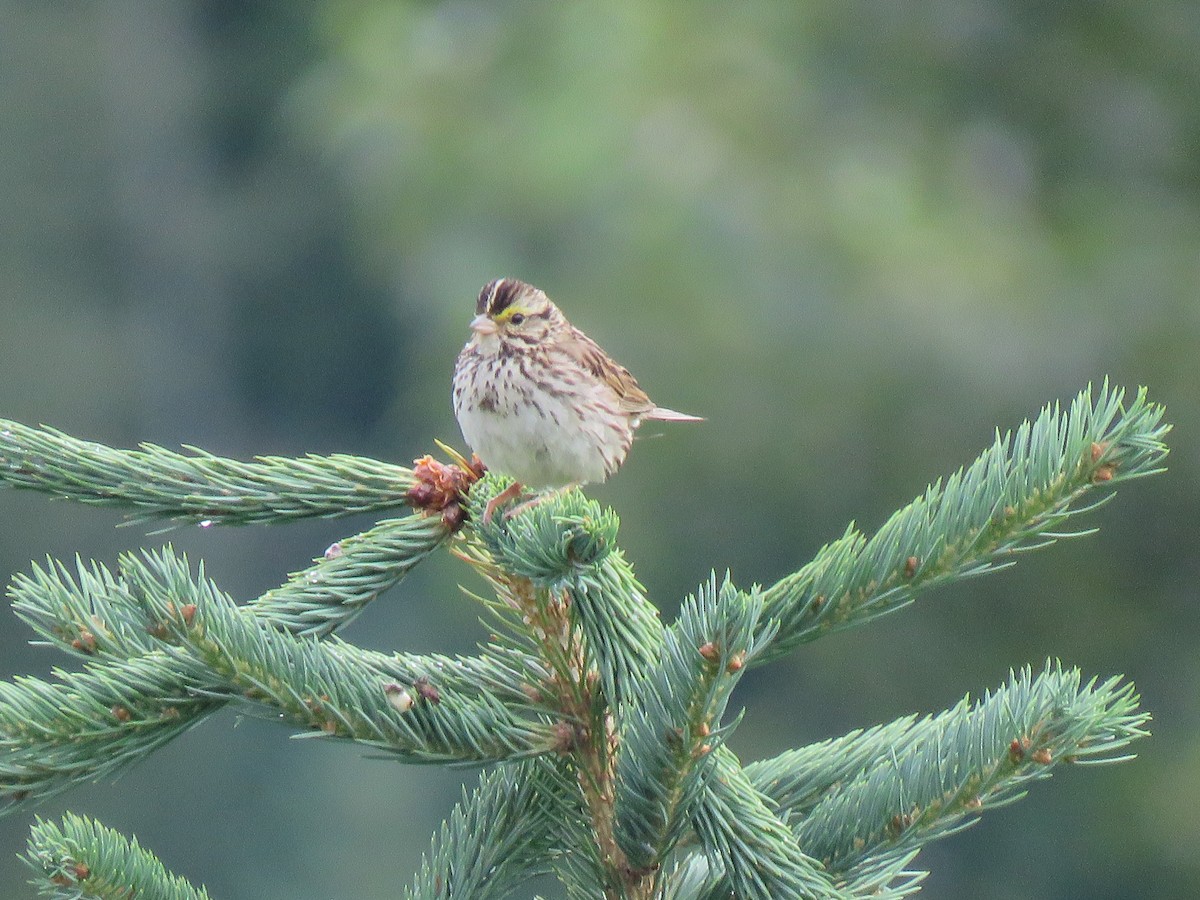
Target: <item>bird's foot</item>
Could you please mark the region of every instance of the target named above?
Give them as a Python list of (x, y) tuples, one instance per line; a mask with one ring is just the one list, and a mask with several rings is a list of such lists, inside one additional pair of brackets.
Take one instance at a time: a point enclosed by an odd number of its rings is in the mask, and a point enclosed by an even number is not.
[(537, 494), (505, 512), (504, 519), (508, 520), (536, 506), (541, 503), (559, 496), (577, 487), (579, 484), (572, 483), (546, 491)]
[[(489, 524), (493, 518), (497, 508), (519, 497), (523, 491), (523, 487), (519, 482), (514, 482), (490, 499), (486, 505), (482, 520), (484, 525)], [(505, 519), (509, 518), (525, 504), (522, 505), (506, 514)]]

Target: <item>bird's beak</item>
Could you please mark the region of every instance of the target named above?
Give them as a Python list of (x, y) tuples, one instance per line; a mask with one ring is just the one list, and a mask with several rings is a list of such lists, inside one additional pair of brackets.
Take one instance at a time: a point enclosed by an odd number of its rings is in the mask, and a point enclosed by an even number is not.
[(472, 331), (481, 336), (488, 336), (498, 334), (498, 327), (494, 320), (490, 318), (485, 314), (479, 314), (470, 322), (470, 327)]

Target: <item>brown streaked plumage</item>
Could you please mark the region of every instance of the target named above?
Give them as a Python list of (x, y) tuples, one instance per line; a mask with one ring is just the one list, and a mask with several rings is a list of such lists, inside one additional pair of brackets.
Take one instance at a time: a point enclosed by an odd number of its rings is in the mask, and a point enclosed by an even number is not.
[(542, 291), (519, 280), (504, 278), (486, 284), (478, 297), (472, 337), (457, 358), (453, 393), (455, 413), (467, 442), (488, 467), (512, 476), (520, 484), (535, 488), (561, 487), (605, 480), (623, 464), (638, 425), (645, 420), (697, 421), (701, 419), (655, 405), (628, 370), (612, 360), (598, 345), (570, 323)]

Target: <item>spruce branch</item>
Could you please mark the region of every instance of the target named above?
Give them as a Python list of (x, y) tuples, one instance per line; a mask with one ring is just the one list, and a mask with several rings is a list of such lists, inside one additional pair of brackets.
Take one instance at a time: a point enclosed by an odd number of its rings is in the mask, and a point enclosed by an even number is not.
[(135, 839), (128, 839), (93, 820), (67, 813), (60, 824), (39, 819), (32, 829), (26, 854), (22, 859), (36, 873), (32, 881), (41, 896), (65, 900), (129, 900), (133, 898), (152, 898), (156, 900), (209, 900), (209, 894), (202, 888), (195, 888), (182, 878), (171, 873), (150, 853), (142, 849)]
[[(1162, 440), (1171, 427), (1162, 423), (1163, 407), (1148, 402), (1143, 387), (1126, 410), (1123, 389), (1110, 389), (1106, 380), (1093, 401), (1091, 387), (1081, 392), (1064, 412), (1057, 404), (1046, 406), (1036, 420), (1001, 436), (972, 465), (929, 487), (925, 494), (891, 516), (869, 540), (852, 525), (843, 537), (823, 548), (809, 564), (763, 591), (768, 617), (778, 621), (775, 642), (758, 657), (759, 664), (780, 657), (800, 644), (890, 612), (910, 603), (919, 591), (958, 578), (980, 574), (1010, 565), (1014, 554), (1052, 543), (1059, 538), (1091, 533), (1060, 531), (1067, 519), (1089, 511), (1112, 496), (1109, 490), (1119, 482), (1158, 473), (1167, 450)], [(1104, 496), (1085, 505), (1080, 501), (1099, 490)]]
[[(1138, 710), (1133, 688), (1117, 679), (1081, 684), (1080, 672), (1052, 663), (1035, 677), (1029, 669), (1011, 675), (1008, 683), (973, 705), (968, 698), (952, 709), (930, 718), (909, 717), (748, 764), (743, 771), (750, 784), (791, 827), (797, 844), (820, 859), (839, 888), (850, 896), (903, 897), (917, 890), (926, 873), (908, 868), (925, 843), (951, 835), (975, 822), (981, 813), (1021, 798), (1030, 782), (1048, 777), (1056, 763), (1114, 762), (1129, 757), (1113, 754), (1143, 735), (1148, 715)], [(723, 896), (727, 881), (712, 896)]]
[[(808, 763), (822, 769), (802, 795), (783, 790), (782, 802), (806, 797), (807, 811), (795, 821), (794, 831), (799, 842), (840, 878), (857, 883), (886, 871), (888, 861), (906, 862), (924, 845), (970, 826), (982, 812), (1020, 799), (1031, 783), (1049, 777), (1057, 764), (1114, 762), (1131, 758), (1121, 753), (1130, 742), (1147, 734), (1144, 728), (1149, 716), (1141, 711), (1132, 685), (1117, 678), (1083, 683), (1080, 672), (1052, 662), (1035, 676), (1029, 668), (1011, 674), (1007, 683), (972, 705), (969, 697), (937, 716), (920, 720), (902, 719), (897, 725), (900, 741), (885, 747), (878, 739), (888, 730), (876, 731), (865, 743), (874, 744), (880, 755), (854, 775), (840, 765), (821, 766), (822, 757), (805, 753)], [(750, 768), (750, 779), (803, 761), (799, 755)], [(767, 786), (795, 785), (798, 780), (770, 778)], [(849, 743), (864, 744), (862, 735)], [(823, 790), (811, 790), (823, 780)]]
[(693, 853), (680, 858), (664, 880), (662, 900), (705, 900), (711, 896), (717, 900), (713, 893), (720, 880), (720, 869), (715, 871), (712, 862), (701, 853)]
[(677, 621), (667, 631), (659, 663), (645, 678), (623, 728), (617, 770), (617, 836), (630, 865), (650, 873), (658, 869), (685, 831), (713, 768), (713, 751), (723, 744), (737, 723), (721, 725), (721, 718), (732, 691), (756, 651), (755, 630), (763, 605), (758, 595), (741, 595), (727, 580), (718, 587), (715, 576), (684, 602)]
[(334, 543), (308, 568), (292, 574), (286, 583), (265, 593), (249, 604), (255, 615), (298, 636), (325, 637), (352, 620), (372, 601), (399, 582), (447, 538), (445, 524), (437, 517), (421, 513), (382, 521), (367, 531)]
[[(365, 606), (399, 582), (447, 537), (439, 519), (422, 513), (383, 521), (367, 531), (335, 543), (309, 567), (291, 575), (288, 581), (251, 601), (247, 608), (265, 622), (298, 635), (325, 636), (351, 621)], [(158, 648), (138, 623), (120, 636), (107, 633), (122, 622), (133, 603), (122, 580), (97, 564), (88, 569), (77, 556), (75, 578), (61, 564), (49, 559), (46, 570), (36, 565), (30, 575), (16, 574), (8, 590), (15, 612), (40, 635), (70, 651), (93, 655), (104, 652), (109, 641), (119, 638), (118, 657)]]
[(415, 484), (412, 469), (346, 454), (292, 458), (261, 456), (250, 462), (237, 461), (188, 447), (191, 456), (144, 442), (137, 450), (118, 449), (72, 437), (50, 427), (32, 427), (0, 418), (0, 483), (40, 491), (84, 503), (136, 509), (135, 522), (158, 517), (180, 522), (236, 525), (287, 521), (302, 518), (327, 518), (392, 509), (407, 504), (407, 493)]
[(717, 769), (708, 783), (709, 788), (693, 819), (693, 825), (709, 864), (718, 863), (711, 873), (714, 882), (707, 896), (714, 898), (732, 896), (752, 900), (791, 897), (830, 900), (847, 896), (835, 886), (820, 864), (803, 851), (795, 836), (776, 814), (773, 803), (755, 788), (731, 750), (722, 746), (714, 753)]
[(220, 701), (188, 695), (194, 681), (186, 671), (174, 671), (160, 658), (90, 664), (81, 672), (54, 671), (59, 683), (22, 676), (0, 684), (0, 816), (62, 792), (73, 785), (110, 775), (141, 759), (190, 728), (222, 705)]
[[(452, 467), (423, 457), (412, 470), (352, 457), (261, 458), (244, 464), (197, 451), (180, 455), (149, 444), (127, 452), (0, 420), (0, 482), (132, 509), (137, 516), (241, 524), (413, 505), (422, 510), (339, 542), (284, 584), (241, 607), (171, 549), (123, 555), (116, 570), (77, 559), (72, 567), (53, 560), (13, 579), (9, 592), (18, 613), (43, 639), (85, 660), (82, 672), (55, 672), (60, 684), (22, 677), (0, 685), (0, 799), (10, 809), (122, 768), (233, 700), (261, 703), (310, 734), (355, 740), (411, 762), (498, 762), (444, 823), (408, 895), (502, 897), (533, 874), (553, 870), (574, 900), (905, 897), (925, 876), (909, 866), (925, 844), (968, 826), (980, 811), (1014, 800), (1059, 762), (1115, 761), (1146, 724), (1131, 687), (1114, 680), (1084, 683), (1076, 670), (1022, 671), (994, 693), (928, 718), (909, 717), (743, 766), (723, 743), (737, 722), (721, 723), (730, 695), (746, 666), (780, 656), (799, 644), (901, 607), (925, 587), (1010, 565), (1012, 554), (1062, 538), (1065, 520), (1096, 506), (1086, 495), (1159, 470), (1167, 427), (1142, 390), (1130, 407), (1109, 385), (1081, 393), (1066, 411), (1051, 407), (896, 514), (870, 539), (852, 528), (805, 567), (764, 591), (711, 582), (686, 601), (676, 622), (665, 630), (617, 545), (617, 517), (574, 490), (541, 495), (512, 514), (484, 521), (483, 508), (509, 481), (457, 456)], [(476, 657), (386, 654), (355, 648), (332, 633), (449, 538), (455, 551), (492, 585), (495, 599), (479, 598), (500, 628)], [(67, 854), (48, 868), (50, 883), (76, 897), (94, 867)], [(93, 871), (150, 870), (158, 864), (140, 850)], [(123, 845), (113, 834), (66, 822), (92, 849)]]
[(540, 584), (500, 567), (481, 540), (470, 540), (472, 529), (466, 530), (467, 541), (458, 555), (470, 564), (494, 587), (496, 601), (477, 598), (488, 608), (514, 651), (531, 653), (544, 661), (550, 674), (540, 690), (531, 693), (530, 699), (556, 727), (561, 740), (557, 749), (570, 759), (580, 799), (587, 811), (588, 827), (584, 843), (558, 861), (554, 868), (573, 895), (593, 897), (597, 886), (601, 886), (606, 898), (628, 898), (637, 888), (638, 877), (632, 872), (615, 836), (614, 796), (616, 724), (599, 688), (601, 677), (587, 651), (585, 631), (574, 611), (570, 579), (552, 578)]
[[(292, 722), (326, 734), (351, 739), (419, 762), (487, 761), (508, 759), (549, 750), (555, 742), (550, 728), (520, 717), (489, 691), (461, 692), (446, 678), (437, 688), (437, 700), (384, 679), (368, 655), (337, 639), (322, 641), (296, 636), (265, 625), (200, 575), (193, 579), (186, 559), (164, 553), (147, 555), (143, 561), (125, 560), (124, 571), (135, 597), (162, 635), (178, 644), (173, 650), (175, 657), (196, 660), (224, 682), (222, 693), (236, 692), (253, 701), (268, 705)], [(403, 692), (409, 702), (398, 699)]]
[(545, 758), (501, 766), (482, 774), (476, 790), (463, 798), (440, 828), (406, 896), (411, 900), (441, 900), (452, 897), (479, 899), (502, 898), (531, 877), (550, 871), (560, 847), (557, 837), (570, 822), (580, 823), (583, 815), (577, 803), (571, 804), (572, 779)]
[[(602, 868), (605, 897), (648, 897), (654, 890), (653, 866), (630, 861), (622, 844), (614, 804), (619, 777), (616, 770), (617, 722), (614, 714), (625, 702), (646, 702), (652, 695), (645, 685), (662, 656), (663, 630), (630, 566), (616, 547), (617, 518), (575, 490), (543, 496), (517, 516), (483, 521), (482, 512), (490, 498), (507, 486), (507, 480), (489, 475), (472, 488), (468, 504), (468, 521), (458, 553), (491, 583), (498, 600), (483, 600), (518, 648), (545, 659), (553, 674), (550, 689), (539, 700), (549, 716), (561, 724), (565, 750), (570, 754), (594, 834), (592, 839)], [(674, 788), (688, 787), (683, 796), (670, 797), (670, 828), (678, 829), (680, 805), (686, 805), (698, 790), (703, 763), (694, 778), (685, 778)], [(731, 669), (733, 657), (751, 650), (748, 632), (726, 646)], [(709, 713), (719, 716), (727, 690), (718, 704), (712, 697), (703, 709), (690, 709), (700, 722)], [(728, 605), (744, 611), (746, 600), (730, 595)], [(695, 638), (689, 650), (693, 657), (707, 640)], [(708, 622), (718, 639), (729, 636)]]
[[(26, 677), (0, 684), (0, 796), (8, 800), (7, 812), (53, 795), (79, 782), (102, 778), (132, 764), (227, 704), (234, 688), (203, 662), (163, 643), (161, 625), (152, 622), (140, 598), (148, 583), (154, 593), (168, 593), (178, 616), (196, 615), (193, 607), (212, 599), (211, 584), (191, 578), (186, 560), (176, 559), (168, 549), (156, 554), (125, 555), (116, 574), (100, 564), (76, 561), (75, 572), (56, 560), (14, 579), (9, 591), (18, 613), (41, 635), (67, 651), (90, 659), (82, 673), (56, 672), (60, 685)], [(477, 657), (377, 653), (339, 645), (330, 650), (340, 659), (356, 660), (386, 701), (388, 687), (417, 698), (422, 690), (472, 698), (483, 691), (511, 710), (504, 717), (515, 717), (529, 704), (528, 693), (549, 678), (535, 658), (505, 648), (491, 647)], [(250, 604), (241, 611), (270, 626), (269, 605)]]
[[(193, 581), (185, 558), (177, 558), (169, 546), (157, 551), (122, 555), (116, 573), (99, 563), (76, 559), (74, 570), (51, 558), (44, 567), (35, 564), (30, 574), (18, 573), (7, 589), (15, 611), (39, 636), (69, 653), (93, 660), (137, 660), (148, 669), (156, 665), (171, 667), (173, 656), (165, 652), (160, 627), (150, 620), (135, 590), (147, 568), (160, 573), (159, 580), (170, 584), (177, 610), (188, 615), (188, 607), (211, 596), (201, 578)], [(488, 690), (515, 708), (527, 704), (530, 691), (549, 678), (546, 668), (534, 657), (506, 647), (487, 645), (478, 657), (381, 653), (353, 648), (365, 665), (409, 684), (419, 680), (447, 684), (460, 691)], [(362, 604), (376, 595), (376, 591), (398, 577), (399, 572), (382, 567), (364, 572), (358, 580), (350, 573), (342, 580), (336, 570), (330, 577), (307, 578), (302, 574), (239, 609), (267, 626), (308, 638), (320, 619), (285, 615), (295, 608), (289, 590), (294, 583), (303, 599), (314, 584), (341, 584), (346, 593), (331, 598), (328, 627), (338, 627), (346, 620), (336, 617), (342, 608)], [(197, 681), (191, 688), (201, 695), (218, 694), (220, 689), (202, 677), (207, 670), (196, 668)], [(400, 557), (393, 564), (406, 573), (414, 562)], [(306, 571), (321, 574), (322, 562)], [(376, 529), (359, 536), (365, 541)], [(392, 526), (381, 529), (388, 536)]]
[(76, 555), (73, 571), (63, 562), (48, 557), (44, 566), (34, 563), (30, 572), (14, 574), (7, 591), (14, 612), (46, 643), (82, 658), (124, 660), (160, 651), (163, 644), (148, 631), (146, 618), (123, 576), (96, 562), (86, 563)]
[(650, 603), (623, 554), (616, 546), (617, 516), (575, 489), (543, 497), (516, 517), (495, 516), (489, 523), (482, 522), (487, 502), (511, 483), (511, 479), (489, 474), (471, 488), (467, 506), (470, 525), (464, 533), (469, 542), (463, 557), (489, 578), (493, 585), (512, 579), (526, 581), (536, 589), (561, 593), (583, 633), (589, 661), (598, 671), (605, 694), (615, 706), (620, 704), (630, 686), (637, 683), (658, 659), (663, 631), (656, 607)]
[(822, 741), (782, 753), (775, 757), (746, 764), (745, 772), (755, 788), (771, 799), (781, 817), (790, 822), (808, 813), (829, 792), (848, 780), (857, 777), (873, 763), (888, 756), (894, 747), (908, 744), (920, 718), (911, 714), (887, 724), (850, 732), (844, 736)]

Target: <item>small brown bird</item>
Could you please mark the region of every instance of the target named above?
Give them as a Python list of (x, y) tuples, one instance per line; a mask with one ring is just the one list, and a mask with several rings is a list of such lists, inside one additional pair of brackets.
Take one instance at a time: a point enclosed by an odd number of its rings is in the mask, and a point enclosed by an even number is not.
[(621, 466), (630, 448), (635, 430), (643, 420), (699, 421), (703, 419), (654, 405), (629, 371), (611, 359), (598, 345), (570, 323), (543, 291), (519, 280), (504, 278), (486, 284), (478, 297), (471, 338), (457, 358), (453, 386), (454, 410), (465, 440), (488, 468), (510, 475), (518, 482), (489, 503), (485, 516), (488, 520), (497, 505), (518, 495), (523, 485), (533, 488), (558, 488), (603, 481)]

